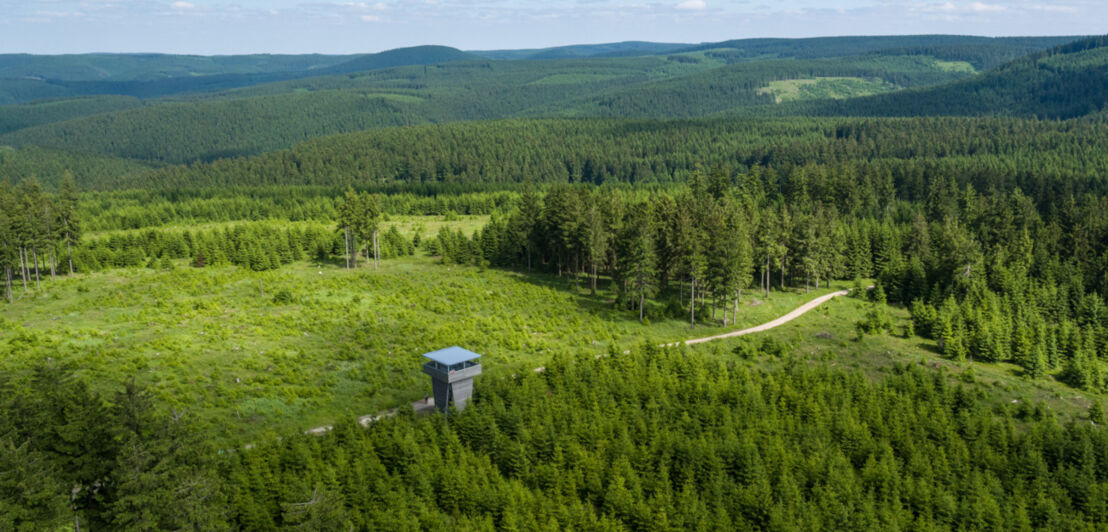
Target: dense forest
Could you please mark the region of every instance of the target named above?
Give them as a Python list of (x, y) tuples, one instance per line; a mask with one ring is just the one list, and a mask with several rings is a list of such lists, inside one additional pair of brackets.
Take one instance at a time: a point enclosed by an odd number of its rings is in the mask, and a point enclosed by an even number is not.
[(979, 76), (946, 85), (894, 94), (875, 95), (844, 102), (821, 102), (802, 109), (805, 104), (796, 104), (785, 113), (836, 116), (993, 116), (997, 115), (1030, 116), (1053, 119), (1064, 119), (1094, 114), (1103, 109), (1108, 97), (1105, 81), (1108, 77), (1108, 37), (1098, 37), (1075, 42), (1019, 58)]
[[(844, 528), (1074, 529), (1101, 526), (1108, 520), (1108, 442), (1105, 431), (1086, 422), (1061, 422), (1035, 405), (984, 406), (979, 394), (920, 367), (904, 367), (877, 385), (856, 374), (793, 367), (769, 373), (680, 351), (646, 347), (598, 360), (591, 357), (550, 361), (545, 372), (482, 381), (473, 407), (449, 417), (414, 417), (410, 410), (363, 428), (350, 420), (323, 436), (301, 435), (219, 455), (193, 430), (187, 415), (159, 413), (143, 390), (131, 384), (103, 398), (57, 367), (38, 367), (30, 384), (43, 392), (29, 397), (1, 380), (0, 427), (0, 519), (19, 530), (56, 526), (67, 519), (86, 527), (125, 530), (189, 528), (198, 530), (247, 529), (542, 529), (595, 528), (625, 530), (724, 528), (805, 529)], [(1102, 409), (1089, 414), (1103, 423)]]
[[(666, 184), (685, 181), (698, 164), (742, 170), (757, 167), (786, 171), (812, 165), (835, 170), (831, 179), (857, 177), (865, 182), (891, 175), (904, 199), (922, 201), (931, 178), (943, 176), (956, 180), (960, 188), (969, 182), (982, 191), (993, 187), (1022, 189), (1052, 196), (1048, 204), (1071, 194), (1102, 193), (1108, 158), (1097, 140), (1107, 135), (1103, 121), (1091, 120), (1060, 122), (1008, 119), (931, 118), (890, 120), (854, 119), (786, 119), (764, 120), (727, 119), (682, 121), (614, 120), (510, 120), (393, 129), (344, 135), (309, 141), (296, 147), (259, 156), (160, 169), (117, 180), (84, 182), (84, 186), (98, 188), (173, 188), (206, 186), (289, 185), (357, 186), (500, 183)], [(844, 188), (828, 184), (816, 194), (845, 195)], [(784, 190), (786, 183), (771, 183), (771, 188)]]
[[(847, 111), (808, 102), (780, 105), (764, 89), (777, 81), (843, 79), (861, 83), (866, 89), (847, 89), (842, 96), (862, 96), (878, 86), (881, 91), (943, 85), (1029, 51), (1039, 51), (1069, 40), (1062, 38), (1016, 40), (940, 37), (808, 40), (736, 43), (628, 57), (593, 56), (543, 60), (491, 60), (439, 46), (401, 49), (302, 71), (286, 80), (256, 80), (236, 89), (208, 76), (162, 78), (152, 81), (113, 81), (65, 82), (107, 84), (83, 93), (149, 97), (141, 101), (104, 97), (0, 107), (0, 143), (16, 146), (32, 145), (137, 159), (149, 162), (187, 163), (262, 153), (324, 135), (391, 126), (516, 117), (698, 117), (724, 113), (751, 115), (843, 114)], [(1082, 100), (1096, 95), (1067, 90), (1070, 85), (1100, 79), (1095, 71), (1088, 71), (1089, 78), (1059, 77), (1058, 98), (1014, 110), (994, 108), (969, 114), (1055, 115), (1056, 99)], [(189, 92), (169, 99), (148, 99), (160, 90)], [(1090, 111), (1066, 100), (1066, 117)], [(141, 83), (147, 92), (111, 84)], [(1064, 56), (1082, 54), (1080, 49), (1058, 51)], [(49, 91), (44, 98), (59, 98), (65, 95)], [(228, 74), (232, 76), (274, 76), (263, 74)]]
[[(1108, 371), (1108, 173), (1105, 38), (982, 38), (933, 36), (737, 40), (697, 45), (634, 42), (478, 53), (428, 46), (349, 56), (0, 55), (0, 105), (0, 134), (0, 530), (491, 530), (856, 530), (1080, 530), (1108, 528)], [(427, 390), (419, 355), (446, 343), (479, 350), (486, 366), (467, 409), (429, 416), (413, 407)]]

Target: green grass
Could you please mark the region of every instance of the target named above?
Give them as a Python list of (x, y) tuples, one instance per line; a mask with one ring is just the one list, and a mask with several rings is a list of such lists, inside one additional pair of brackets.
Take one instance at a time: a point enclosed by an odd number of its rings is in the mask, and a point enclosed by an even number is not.
[(932, 64), (937, 69), (949, 72), (955, 72), (968, 73), (972, 74), (977, 72), (976, 68), (970, 63), (966, 61), (947, 61), (936, 59), (934, 59)]
[[(663, 302), (648, 305), (649, 325), (638, 324), (636, 312), (613, 309), (611, 292), (589, 295), (584, 278), (576, 290), (568, 277), (438, 264), (435, 258), (418, 256), (385, 261), (380, 271), (301, 263), (261, 274), (234, 267), (196, 269), (179, 264), (176, 270), (124, 269), (43, 282), (41, 290), (28, 293), (0, 311), (0, 371), (22, 380), (33, 366), (48, 360), (76, 368), (79, 376), (108, 393), (132, 377), (149, 388), (160, 403), (197, 417), (221, 444), (235, 445), (395, 407), (429, 394), (429, 383), (419, 370), (422, 352), (459, 344), (484, 355), (485, 373), (492, 376), (522, 373), (547, 364), (552, 356), (619, 352), (641, 343), (661, 344), (714, 335), (771, 321), (816, 296), (847, 287), (845, 282), (808, 293), (798, 289), (772, 292), (769, 299), (748, 292), (735, 325), (700, 323), (690, 331), (687, 315), (666, 316)], [(738, 361), (732, 351), (738, 344), (772, 337), (794, 347), (782, 358), (763, 355), (745, 363), (767, 368), (793, 362), (859, 370), (879, 380), (897, 364), (920, 364), (946, 374), (952, 383), (971, 382), (998, 403), (1043, 403), (1056, 412), (1083, 414), (1093, 396), (1050, 380), (1031, 381), (1012, 365), (951, 362), (937, 354), (932, 342), (918, 337), (870, 336), (857, 341), (853, 325), (864, 313), (867, 303), (842, 296), (773, 331), (701, 344), (692, 348)], [(415, 225), (437, 223), (416, 217), (393, 221), (409, 232)], [(907, 321), (907, 311), (889, 307), (898, 333)], [(292, 303), (277, 303), (273, 295), (288, 291)], [(465, 230), (474, 220), (453, 222)]]
[[(120, 269), (50, 282), (0, 310), (0, 370), (23, 379), (29, 368), (48, 359), (77, 368), (79, 375), (103, 391), (113, 391), (130, 377), (147, 386), (162, 404), (198, 416), (217, 440), (230, 444), (330, 423), (340, 418), (377, 412), (417, 399), (430, 391), (428, 381), (419, 371), (422, 353), (450, 345), (461, 345), (483, 354), (488, 375), (524, 372), (545, 364), (554, 354), (604, 353), (644, 342), (663, 343), (720, 333), (733, 328), (699, 325), (690, 332), (686, 318), (663, 318), (660, 303), (649, 308), (653, 325), (639, 325), (636, 313), (612, 309), (609, 293), (588, 296), (585, 281), (576, 292), (567, 278), (437, 264), (432, 258), (418, 256), (384, 262), (381, 270), (348, 271), (333, 265), (294, 264), (277, 271), (257, 273), (233, 267), (197, 269), (179, 264), (176, 270)], [(749, 297), (740, 311), (739, 328), (771, 320), (818, 294), (776, 293), (759, 305)], [(293, 303), (275, 303), (274, 295), (288, 290)]]
[[(460, 230), (469, 237), (488, 223), (491, 217), (487, 215), (458, 215), (448, 219), (443, 216), (417, 215), (394, 215), (381, 222), (381, 231), (385, 232), (395, 225), (400, 234), (409, 238), (418, 233), (424, 238), (436, 236), (442, 227), (447, 227)], [(208, 231), (258, 223), (251, 220), (236, 220), (238, 221), (217, 222), (181, 221), (135, 229), (95, 231), (84, 234), (86, 239), (102, 238), (118, 235), (127, 235), (144, 234), (151, 230), (175, 230)], [(312, 221), (273, 220), (284, 226), (303, 228), (316, 226), (322, 222)]]
[(810, 79), (797, 79), (773, 81), (768, 86), (758, 90), (758, 94), (774, 95), (776, 103), (818, 99), (841, 99), (889, 92), (897, 89), (896, 85), (877, 79), (866, 79), (854, 77), (818, 77)]
[(997, 404), (1043, 404), (1052, 411), (1068, 416), (1083, 416), (1097, 395), (1078, 390), (1051, 378), (1033, 380), (1025, 376), (1021, 367), (1005, 363), (958, 362), (942, 356), (934, 341), (917, 336), (905, 338), (900, 334), (911, 319), (906, 309), (893, 306), (888, 307), (894, 326), (894, 333), (858, 338), (852, 326), (866, 313), (870, 303), (854, 298), (840, 297), (789, 323), (754, 336), (723, 340), (697, 345), (695, 349), (732, 359), (738, 357), (731, 352), (739, 344), (768, 337), (794, 346), (790, 355), (783, 358), (764, 356), (746, 362), (754, 366), (773, 367), (788, 363), (797, 363), (860, 371), (877, 380), (887, 376), (897, 364), (917, 364), (944, 374), (952, 385), (965, 384), (984, 392), (987, 401)]
[(491, 217), (487, 215), (458, 215), (449, 219), (443, 216), (414, 216), (390, 216), (388, 221), (382, 222), (382, 230), (387, 231), (391, 226), (395, 226), (400, 234), (409, 238), (418, 232), (424, 237), (436, 236), (443, 227), (449, 227), (456, 230), (460, 230), (469, 237), (480, 229), (487, 225)]

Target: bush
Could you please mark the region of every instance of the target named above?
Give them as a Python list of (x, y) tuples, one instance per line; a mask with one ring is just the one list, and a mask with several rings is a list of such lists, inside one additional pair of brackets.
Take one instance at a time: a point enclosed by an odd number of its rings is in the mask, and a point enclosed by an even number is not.
[(293, 295), (290, 291), (286, 289), (282, 289), (277, 292), (273, 297), (273, 302), (277, 304), (286, 304), (293, 303), (295, 299)]

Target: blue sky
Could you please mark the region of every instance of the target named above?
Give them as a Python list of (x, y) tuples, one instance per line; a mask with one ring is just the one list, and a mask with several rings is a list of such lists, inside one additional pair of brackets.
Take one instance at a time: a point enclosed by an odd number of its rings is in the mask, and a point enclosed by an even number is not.
[(751, 37), (798, 37), (832, 35), (872, 35), (942, 33), (985, 35), (1081, 35), (1106, 33), (1108, 0), (848, 0), (839, 2), (807, 0), (626, 0), (555, 0), (540, 2), (517, 0), (376, 0), (354, 1), (297, 0), (0, 0), (0, 53), (157, 52), (211, 54), (254, 53), (360, 53), (421, 44), (441, 44), (466, 49), (526, 48), (632, 40), (692, 43)]

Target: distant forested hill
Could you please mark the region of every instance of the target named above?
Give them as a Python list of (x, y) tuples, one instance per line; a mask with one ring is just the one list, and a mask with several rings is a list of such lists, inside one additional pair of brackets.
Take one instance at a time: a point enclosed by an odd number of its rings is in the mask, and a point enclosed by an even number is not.
[(144, 105), (141, 99), (128, 96), (97, 96), (55, 100), (45, 100), (25, 104), (0, 106), (0, 134), (44, 124), (63, 121), (78, 117), (129, 109)]
[(314, 76), (341, 74), (399, 66), (433, 64), (474, 58), (475, 56), (445, 46), (418, 46), (370, 54), (340, 56), (304, 55), (189, 56), (153, 54), (95, 54), (62, 56), (0, 55), (0, 104), (25, 102), (37, 99), (109, 94), (151, 98), (187, 93), (219, 91), (233, 88)]
[(924, 56), (865, 56), (820, 60), (784, 59), (733, 64), (699, 51), (681, 55), (534, 61), (462, 61), (425, 66), (407, 66), (340, 75), (317, 77), (248, 87), (178, 102), (148, 103), (144, 107), (47, 123), (0, 135), (0, 143), (16, 146), (36, 145), (159, 162), (179, 163), (259, 153), (289, 146), (312, 137), (385, 126), (503, 118), (517, 116), (598, 116), (658, 118), (703, 116), (773, 102), (775, 96), (762, 90), (775, 81), (824, 77), (846, 78), (878, 91), (937, 83), (971, 75), (972, 66), (952, 70), (947, 64)]
[(66, 173), (72, 174), (77, 183), (106, 183), (117, 182), (129, 175), (138, 174), (151, 169), (137, 161), (107, 156), (69, 152), (33, 147), (14, 149), (10, 147), (0, 146), (0, 183), (13, 179), (34, 178), (52, 188), (58, 185)]
[(21, 146), (42, 146), (61, 150), (96, 153), (146, 161), (186, 162), (261, 153), (316, 137), (342, 132), (423, 122), (418, 116), (411, 114), (404, 102), (395, 102), (384, 96), (374, 96), (352, 92), (300, 93), (223, 101), (172, 103), (94, 115), (59, 123), (34, 127), (0, 137), (0, 143)]
[[(52, 60), (77, 71), (81, 61), (104, 61), (108, 78), (87, 80), (0, 79), (0, 89), (18, 87), (23, 100), (37, 92), (26, 84), (48, 83), (53, 100), (0, 108), (0, 145), (41, 147), (140, 160), (145, 164), (177, 164), (253, 155), (285, 148), (312, 138), (381, 127), (523, 117), (688, 118), (731, 115), (778, 116), (819, 115), (1000, 115), (1070, 117), (1098, 111), (1103, 105), (1103, 56), (1086, 43), (1012, 62), (966, 82), (950, 84), (1009, 57), (1057, 43), (1065, 38), (998, 39), (950, 36), (911, 36), (907, 37), (743, 40), (669, 50), (667, 45), (620, 43), (562, 50), (559, 54), (590, 53), (597, 57), (538, 60), (489, 60), (445, 46), (424, 46), (338, 59), (327, 55), (309, 59), (245, 57), (229, 64), (227, 73), (180, 77), (182, 67), (215, 69), (190, 57), (167, 56), (110, 58), (75, 56)], [(9, 59), (8, 72), (27, 68), (26, 58)], [(279, 72), (272, 69), (307, 65), (308, 70)], [(103, 95), (65, 100), (73, 92)], [(141, 70), (158, 67), (160, 77)], [(636, 57), (598, 57), (626, 53)], [(666, 53), (637, 55), (648, 50)]]
[(972, 69), (953, 70), (932, 58), (918, 55), (907, 56), (869, 54), (861, 56), (829, 59), (782, 59), (737, 63), (681, 77), (656, 81), (585, 97), (564, 105), (540, 107), (531, 115), (561, 115), (654, 118), (663, 117), (692, 117), (705, 116), (774, 102), (773, 94), (760, 90), (777, 81), (844, 78), (883, 83), (889, 88), (916, 87), (940, 83), (968, 75)]
[(628, 41), (624, 42), (586, 45), (574, 45), (535, 49), (474, 51), (469, 53), (490, 59), (505, 60), (541, 59), (559, 59), (593, 57), (629, 57), (633, 56), (663, 54), (688, 48), (692, 46), (688, 44), (660, 43), (639, 41)]
[(993, 70), (971, 78), (932, 88), (873, 96), (844, 101), (793, 105), (784, 112), (790, 114), (877, 116), (923, 116), (952, 115), (972, 116), (1001, 115), (1064, 119), (1096, 113), (1102, 110), (1108, 102), (1108, 37), (1097, 37), (1066, 44), (1013, 61)]
[[(702, 51), (726, 49), (728, 55), (733, 61), (767, 57), (798, 58), (825, 58), (840, 57), (878, 52), (927, 49), (944, 51), (947, 59), (967, 60), (971, 57), (983, 57), (1008, 55), (1009, 59), (1073, 41), (1076, 37), (1007, 37), (997, 38), (950, 35), (910, 35), (906, 36), (866, 36), (822, 37), (798, 39), (770, 38), (732, 40), (698, 45), (684, 51)], [(984, 67), (988, 61), (982, 61), (979, 67)]]

